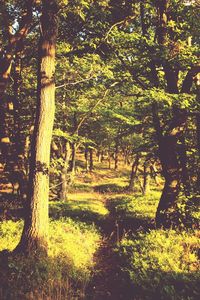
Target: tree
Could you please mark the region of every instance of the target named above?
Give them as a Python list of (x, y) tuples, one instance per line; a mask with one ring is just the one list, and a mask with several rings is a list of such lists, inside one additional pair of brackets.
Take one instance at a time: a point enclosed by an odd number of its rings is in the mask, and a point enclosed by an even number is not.
[(37, 252), (46, 252), (48, 243), (48, 203), (50, 150), (55, 108), (55, 83), (54, 79), (55, 73), (55, 53), (57, 30), (57, 15), (58, 7), (55, 0), (43, 0), (42, 3), (41, 30), (41, 37), (39, 43), (39, 55), (38, 78), (38, 94), (35, 124), (31, 149), (31, 157), (29, 181), (29, 192), (26, 205), (25, 218), (25, 222), (21, 240), (15, 251), (19, 251), (31, 253), (35, 251)]

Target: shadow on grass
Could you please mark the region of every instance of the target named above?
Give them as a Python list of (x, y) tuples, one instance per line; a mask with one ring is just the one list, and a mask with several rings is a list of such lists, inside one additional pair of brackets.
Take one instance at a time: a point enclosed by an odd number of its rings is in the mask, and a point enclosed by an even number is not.
[(157, 299), (168, 300), (174, 299), (179, 300), (195, 300), (199, 299), (200, 292), (200, 288), (199, 283), (200, 276), (199, 272), (186, 273), (184, 272), (176, 273), (178, 272), (165, 272), (159, 269), (153, 270), (149, 269), (143, 275), (140, 270), (134, 271), (128, 268), (128, 263), (120, 254), (117, 257), (119, 263), (120, 281), (116, 282), (115, 285), (118, 285), (119, 293), (118, 292), (119, 297), (116, 299), (137, 300), (153, 300)]
[(0, 254), (0, 263), (1, 267), (0, 272), (0, 300), (10, 300), (33, 299), (37, 300), (42, 299), (82, 299), (85, 292), (85, 287), (89, 279), (82, 275), (77, 281), (70, 278), (70, 274), (72, 267), (67, 263), (69, 260), (67, 256), (53, 258), (47, 257), (28, 257), (21, 255), (14, 255), (3, 250)]
[(75, 220), (77, 220), (83, 222), (87, 224), (91, 224), (93, 223), (95, 224), (99, 227), (101, 227), (107, 216), (108, 212), (101, 202), (97, 200), (85, 199), (87, 200), (69, 200), (65, 203), (61, 202), (50, 202), (49, 213), (51, 219), (55, 220), (57, 219), (69, 217)]
[[(128, 213), (124, 210), (123, 209), (119, 210), (117, 206), (118, 205), (125, 204), (125, 202), (129, 203), (130, 200), (129, 200), (125, 198), (117, 198), (117, 200), (109, 201), (108, 199), (107, 204), (107, 208), (110, 212), (110, 230), (114, 233), (114, 237), (115, 241), (119, 242), (124, 236), (130, 235), (135, 232), (139, 231), (144, 232), (146, 232), (155, 228), (155, 226), (154, 219), (149, 218), (151, 217), (146, 217), (138, 216), (134, 213)], [(105, 232), (109, 232), (108, 227), (106, 230), (106, 225), (105, 223), (104, 228)]]
[(5, 192), (1, 192), (0, 195), (0, 221), (12, 219), (10, 220), (18, 220), (24, 216), (23, 203), (17, 196), (16, 194), (7, 193)]

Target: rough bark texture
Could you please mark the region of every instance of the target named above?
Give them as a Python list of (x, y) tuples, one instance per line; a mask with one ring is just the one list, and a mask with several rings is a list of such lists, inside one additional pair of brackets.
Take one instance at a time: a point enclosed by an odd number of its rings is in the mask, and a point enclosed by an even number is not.
[[(169, 130), (163, 135), (159, 134), (159, 129), (157, 126), (157, 135), (159, 143), (159, 150), (160, 158), (162, 166), (163, 174), (165, 181), (164, 187), (160, 201), (157, 210), (156, 217), (156, 221), (157, 227), (162, 227), (162, 226), (166, 228), (177, 224), (178, 222), (177, 206), (178, 196), (180, 191), (181, 179), (181, 168), (178, 157), (178, 140), (184, 132), (187, 117), (185, 113), (180, 111), (175, 114), (169, 127)], [(153, 119), (156, 119), (155, 115)]]
[(31, 158), (29, 184), (29, 193), (26, 208), (25, 223), (20, 243), (17, 247), (16, 250), (28, 253), (38, 253), (47, 251), (48, 239), (48, 204), (49, 182), (50, 149), (53, 125), (55, 105), (55, 84), (54, 80), (55, 66), (55, 49), (57, 29), (57, 22), (56, 18), (57, 8), (55, 0), (43, 0), (42, 15), (41, 20), (42, 32), (39, 47), (38, 89), (38, 93), (36, 118), (31, 151)]

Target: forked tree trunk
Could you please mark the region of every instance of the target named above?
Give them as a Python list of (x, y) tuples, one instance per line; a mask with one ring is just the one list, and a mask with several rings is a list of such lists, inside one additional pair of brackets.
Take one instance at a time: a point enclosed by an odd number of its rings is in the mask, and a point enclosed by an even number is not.
[(57, 18), (56, 20), (57, 6), (55, 0), (43, 0), (41, 23), (41, 29), (42, 33), (39, 44), (39, 55), (38, 78), (38, 94), (35, 125), (31, 149), (31, 159), (29, 181), (29, 192), (26, 210), (25, 221), (24, 227), (21, 239), (19, 244), (15, 250), (25, 253), (34, 253), (39, 254), (47, 251), (48, 241), (48, 205), (49, 183), (50, 148), (54, 118), (55, 104), (55, 83), (54, 79), (55, 67), (55, 52), (57, 28)]

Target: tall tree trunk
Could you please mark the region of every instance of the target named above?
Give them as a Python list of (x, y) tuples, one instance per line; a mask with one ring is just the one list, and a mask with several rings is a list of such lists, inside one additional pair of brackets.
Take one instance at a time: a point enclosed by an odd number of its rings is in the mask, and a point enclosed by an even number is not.
[(49, 182), (50, 149), (54, 119), (55, 103), (55, 82), (54, 78), (55, 74), (55, 52), (57, 28), (57, 20), (56, 16), (57, 10), (56, 0), (43, 0), (42, 3), (41, 30), (42, 32), (39, 44), (39, 55), (38, 78), (38, 90), (36, 116), (31, 152), (31, 158), (29, 180), (29, 192), (26, 210), (25, 221), (24, 227), (21, 239), (19, 244), (15, 250), (27, 253), (46, 253), (48, 244), (48, 204)]

